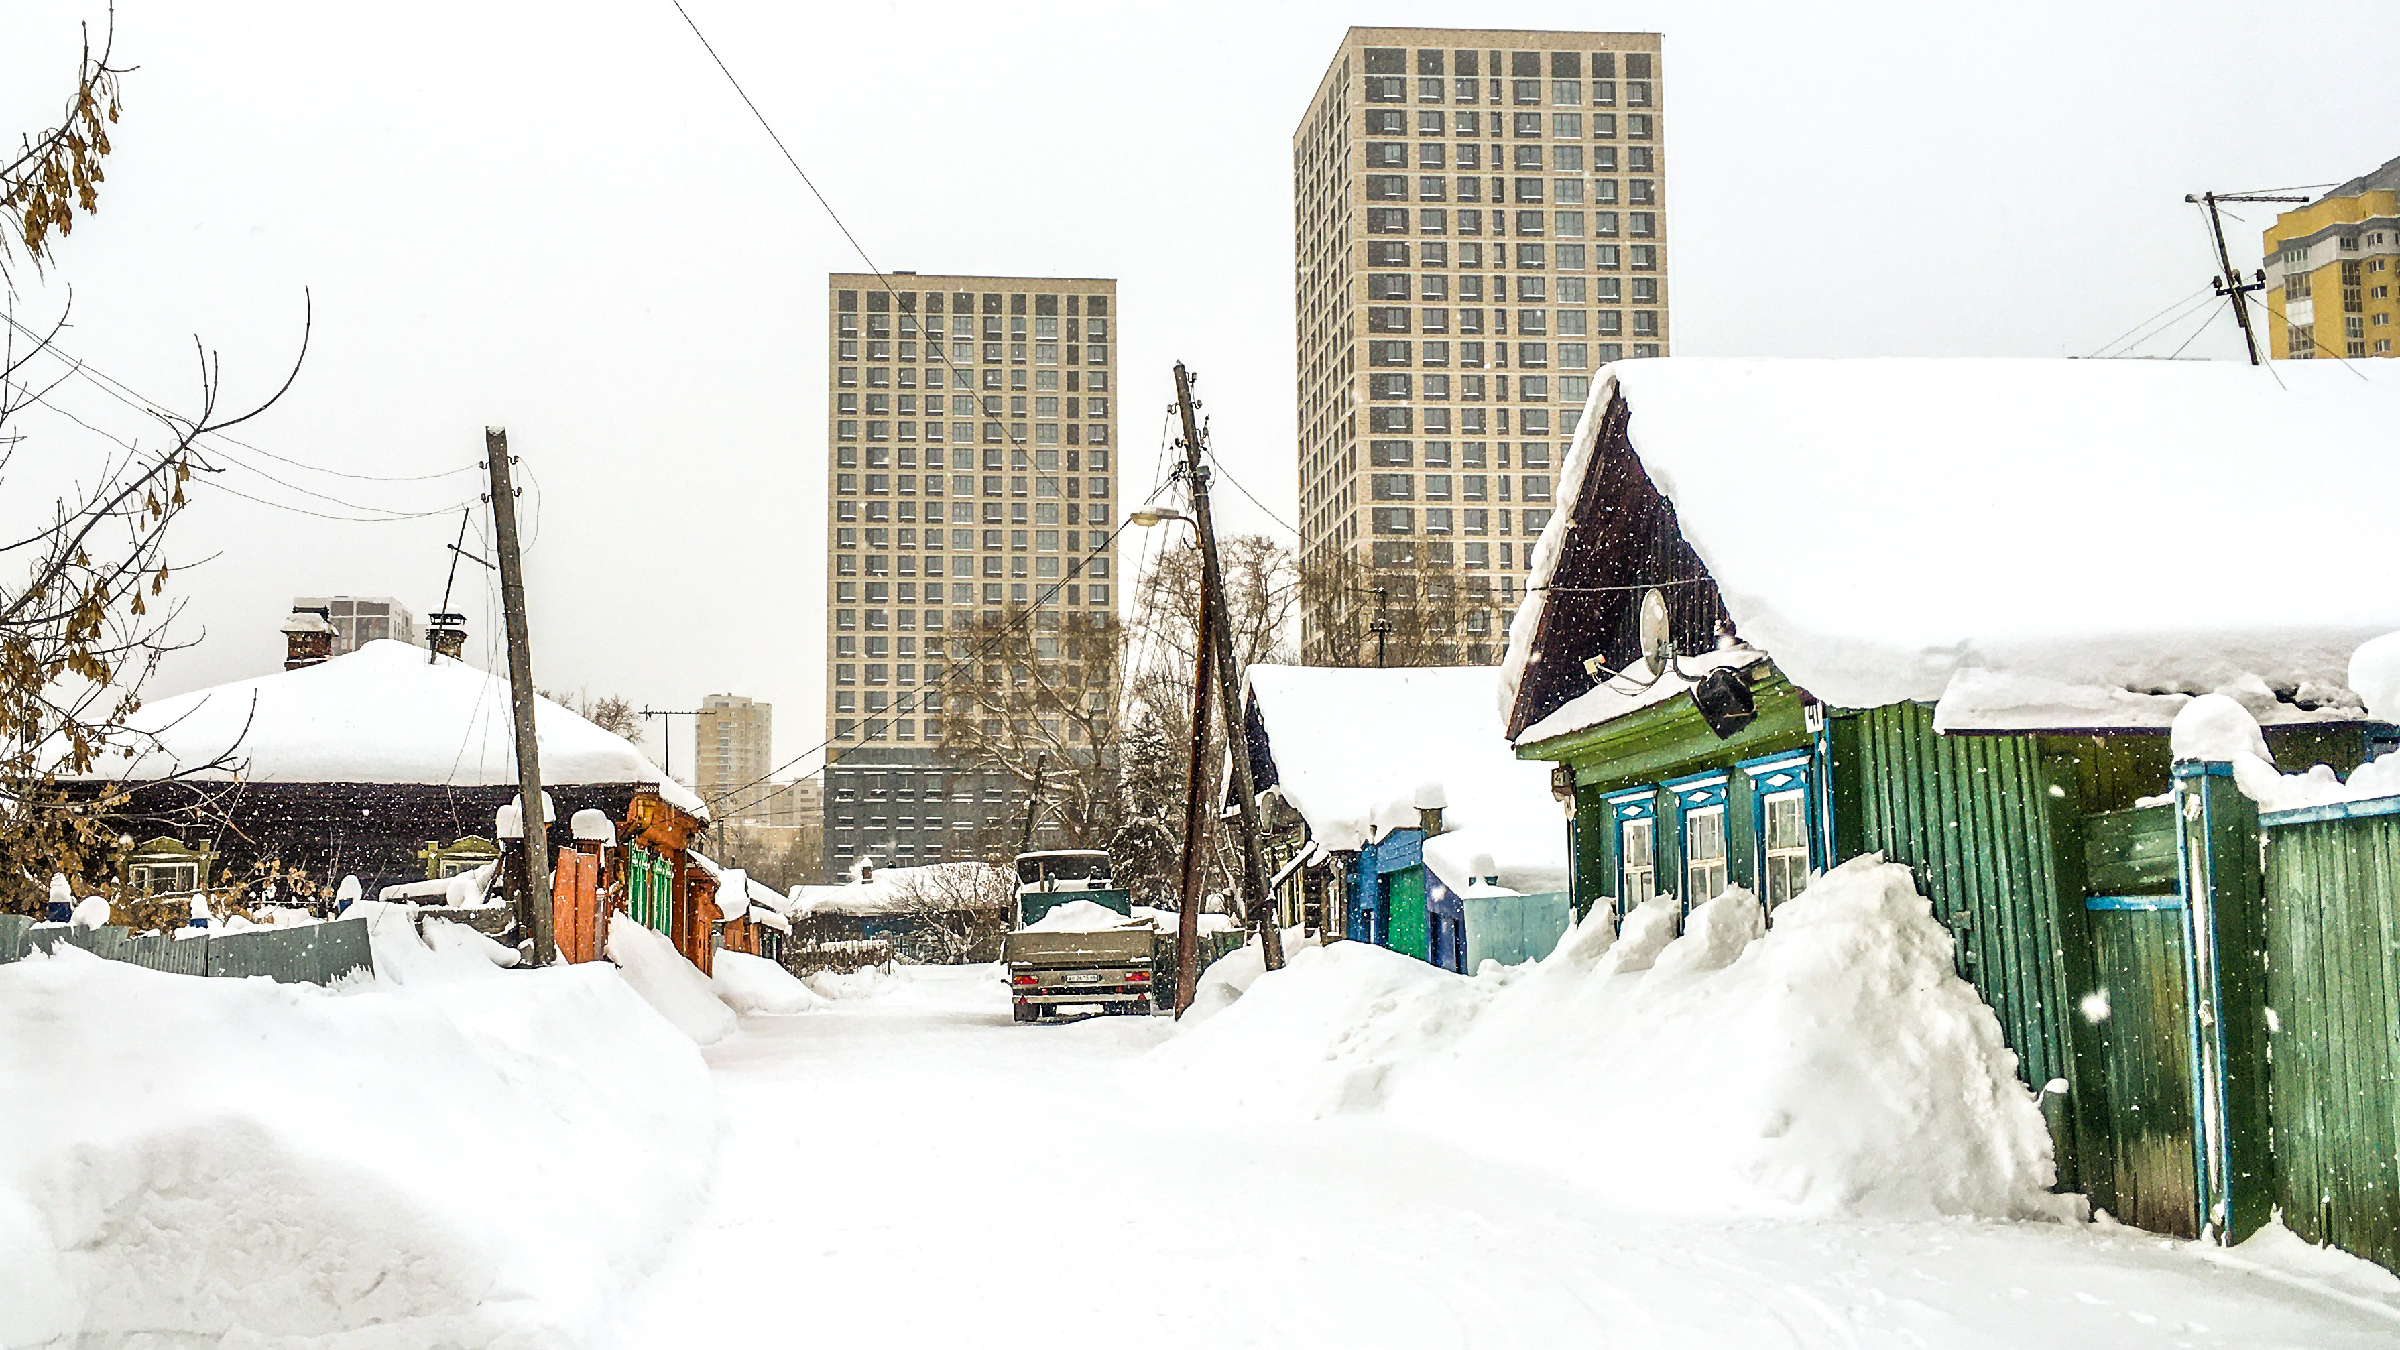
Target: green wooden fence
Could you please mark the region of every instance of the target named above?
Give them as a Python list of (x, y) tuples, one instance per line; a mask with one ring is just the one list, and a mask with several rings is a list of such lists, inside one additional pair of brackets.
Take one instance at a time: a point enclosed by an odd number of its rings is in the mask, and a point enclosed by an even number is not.
[(61, 945), (75, 946), (101, 957), (168, 973), (227, 978), (265, 976), (279, 982), (328, 984), (348, 974), (372, 969), (366, 922), (357, 918), (291, 928), (275, 928), (181, 938), (170, 935), (136, 936), (117, 926), (82, 929), (36, 924), (22, 915), (0, 915), (0, 964), (20, 960), (35, 951), (48, 952)]
[(2271, 1054), (2267, 1095), (2272, 1122), (2273, 1198), (2288, 1226), (2310, 1241), (2334, 1245), (2400, 1270), (2400, 1001), (2400, 798), (2270, 815), (2261, 819), (2265, 845), (2264, 963)]

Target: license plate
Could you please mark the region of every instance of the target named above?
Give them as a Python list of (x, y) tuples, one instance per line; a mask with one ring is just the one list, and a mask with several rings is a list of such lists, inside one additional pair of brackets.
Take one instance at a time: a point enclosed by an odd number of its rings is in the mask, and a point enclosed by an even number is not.
[(1102, 978), (1101, 974), (1096, 972), (1082, 972), (1080, 973), (1071, 973), (1066, 976), (1066, 982), (1080, 984), (1099, 983)]

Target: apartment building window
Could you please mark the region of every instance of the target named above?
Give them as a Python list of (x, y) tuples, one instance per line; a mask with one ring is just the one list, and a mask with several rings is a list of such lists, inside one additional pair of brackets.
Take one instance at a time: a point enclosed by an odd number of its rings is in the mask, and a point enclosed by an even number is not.
[(1512, 115), (1511, 124), (1513, 139), (1539, 139), (1542, 133), (1542, 119), (1539, 113), (1518, 113)]
[(1371, 499), (1379, 501), (1410, 501), (1415, 499), (1414, 478), (1407, 474), (1376, 474), (1371, 477)]
[(1626, 118), (1626, 137), (1630, 140), (1646, 140), (1651, 138), (1653, 120), (1649, 115), (1639, 114), (1629, 114)]
[(1389, 535), (1414, 533), (1415, 515), (1413, 508), (1399, 507), (1378, 507), (1371, 510), (1372, 531), (1377, 534)]

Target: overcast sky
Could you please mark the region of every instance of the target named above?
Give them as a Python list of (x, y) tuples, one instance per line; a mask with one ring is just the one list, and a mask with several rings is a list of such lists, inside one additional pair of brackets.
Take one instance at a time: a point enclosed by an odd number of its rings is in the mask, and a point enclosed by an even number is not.
[[(2206, 285), (2214, 264), (2188, 192), (2338, 181), (2393, 157), (2379, 44), (2328, 36), (2382, 30), (2387, 6), (2317, 4), (2296, 36), (2285, 7), (2262, 4), (1624, 4), (790, 5), (684, 0), (878, 267), (1120, 279), (1126, 493), (1148, 493), (1176, 359), (1199, 371), (1219, 455), (1281, 520), (1294, 518), (1289, 135), (1348, 23), (1662, 31), (1668, 255), (1679, 355), (2087, 355)], [(194, 333), (222, 354), (229, 402), (271, 391), (298, 344), (304, 291), (314, 294), (315, 341), (291, 396), (238, 435), (260, 450), (336, 472), (405, 479), (478, 464), (484, 425), (505, 425), (525, 471), (536, 678), (670, 708), (722, 691), (773, 701), (779, 760), (821, 738), (824, 277), (861, 261), (744, 109), (668, 1), (384, 6), (123, 3), (117, 21), (125, 103), (99, 217), (81, 221), (46, 279), (19, 276), (18, 314), (40, 320), (74, 290), (70, 352), (159, 402), (189, 405)], [(195, 649), (174, 658), (152, 689), (159, 695), (275, 669), (293, 595), (388, 594), (435, 609), (472, 472), (408, 483), (337, 477), (244, 453), (293, 487), (235, 470), (225, 485), (294, 508), (447, 513), (352, 524), (206, 492), (175, 531), (181, 555), (215, 559), (181, 578)], [(0, 0), (0, 128), (53, 124), (72, 79), (78, 5)], [(61, 417), (27, 416), (39, 448), (0, 497), (12, 523), (42, 502), (38, 467), (90, 463), (96, 443)], [(474, 657), (498, 634), (492, 590), (472, 567), (460, 579)], [(84, 419), (128, 435), (131, 412), (81, 382), (58, 393)], [(2232, 321), (2220, 318), (2184, 354), (2237, 358)], [(2271, 208), (2250, 208), (2230, 237), (2247, 267)], [(1230, 525), (1280, 531), (1266, 513), (1225, 492)], [(2199, 329), (2198, 315), (2141, 349), (2164, 356)]]

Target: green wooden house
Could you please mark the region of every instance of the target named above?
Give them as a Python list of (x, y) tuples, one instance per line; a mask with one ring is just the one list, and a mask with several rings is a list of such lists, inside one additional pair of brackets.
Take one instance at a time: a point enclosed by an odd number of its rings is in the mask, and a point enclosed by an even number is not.
[(2363, 381), (2343, 368), (2069, 361), (1670, 361), (1625, 362), (1605, 370), (1579, 429), (1503, 670), (1507, 731), (1520, 757), (1553, 763), (1573, 784), (1573, 900), (1580, 913), (1670, 894), (1689, 906), (1741, 885), (1773, 909), (1834, 863), (1871, 852), (1908, 864), (1955, 939), (1958, 968), (1993, 1009), (2051, 1123), (2061, 1182), (2128, 1222), (2189, 1235), (2208, 1222), (2185, 938), (2190, 864), (2182, 846), (2168, 724), (2191, 696), (2222, 690), (2251, 709), (2281, 765), (2348, 770), (2395, 739), (2344, 685), (2347, 656), (2364, 638), (2400, 627), (2400, 598), (2369, 532), (2327, 529), (2337, 498), (2391, 499), (2400, 486), (2387, 428), (2400, 424), (2400, 381)]

